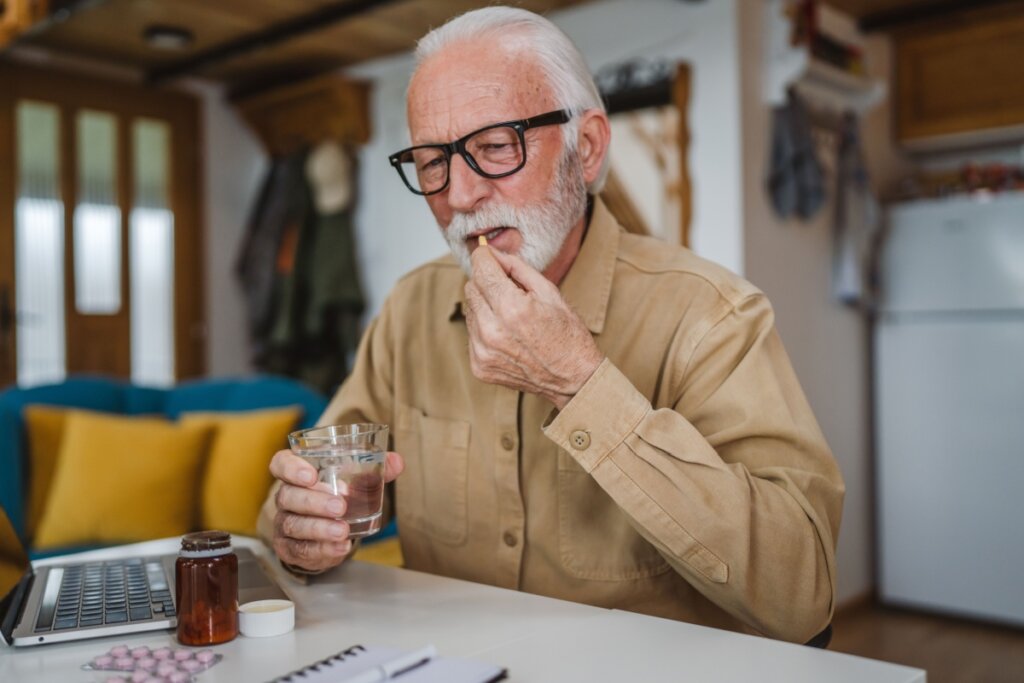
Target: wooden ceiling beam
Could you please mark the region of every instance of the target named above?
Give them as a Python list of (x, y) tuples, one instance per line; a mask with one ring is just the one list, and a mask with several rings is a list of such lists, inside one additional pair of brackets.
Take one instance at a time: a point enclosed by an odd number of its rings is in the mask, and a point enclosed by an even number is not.
[(930, 3), (906, 6), (883, 11), (870, 13), (860, 18), (858, 24), (860, 29), (865, 32), (891, 30), (943, 17), (962, 10), (975, 9), (1002, 4), (1019, 3), (1021, 0), (936, 0)]
[(347, 0), (324, 7), (216, 46), (174, 63), (154, 68), (147, 72), (144, 79), (147, 84), (157, 84), (198, 72), (208, 67), (323, 29), (331, 25), (395, 2), (397, 0)]

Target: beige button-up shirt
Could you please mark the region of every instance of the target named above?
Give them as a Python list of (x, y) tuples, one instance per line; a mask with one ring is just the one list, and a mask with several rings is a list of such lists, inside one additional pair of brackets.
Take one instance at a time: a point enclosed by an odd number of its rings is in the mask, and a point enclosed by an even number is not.
[[(835, 547), (844, 491), (841, 475), (807, 403), (773, 325), (773, 312), (764, 295), (749, 283), (682, 248), (624, 232), (599, 201), (580, 252), (560, 290), (583, 319), (607, 359), (560, 413), (546, 399), (478, 381), (471, 373), (462, 304), (465, 275), (450, 256), (434, 261), (402, 278), (362, 340), (354, 370), (322, 416), (321, 423), (374, 422), (391, 424), (394, 449), (404, 457), (407, 471), (396, 481), (396, 513), (407, 568), (566, 599), (804, 642), (830, 622), (836, 591)], [(265, 507), (261, 528), (267, 531), (274, 511), (272, 497)]]

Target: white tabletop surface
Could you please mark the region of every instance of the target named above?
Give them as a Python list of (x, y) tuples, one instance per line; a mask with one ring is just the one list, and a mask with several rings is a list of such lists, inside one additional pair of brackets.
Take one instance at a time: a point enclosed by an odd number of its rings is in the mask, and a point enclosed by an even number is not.
[[(604, 609), (399, 569), (352, 562), (304, 587), (271, 563), (285, 590), (296, 603), (296, 630), (273, 638), (239, 638), (213, 649), (224, 656), (221, 662), (198, 677), (198, 683), (265, 681), (289, 672), (355, 644), (392, 646), (411, 650), (432, 643), (442, 656), (472, 657), (509, 669), (509, 683), (549, 681), (591, 683), (598, 681), (730, 681), (925, 683), (923, 670), (621, 611)], [(0, 645), (0, 681), (60, 681), (88, 683), (106, 678), (80, 667), (117, 644), (177, 647), (173, 632), (157, 632), (15, 649)], [(177, 548), (177, 538), (123, 547), (134, 553), (167, 553)], [(110, 549), (84, 554), (80, 557), (114, 557), (125, 550)], [(235, 537), (235, 543), (265, 553), (259, 542)]]

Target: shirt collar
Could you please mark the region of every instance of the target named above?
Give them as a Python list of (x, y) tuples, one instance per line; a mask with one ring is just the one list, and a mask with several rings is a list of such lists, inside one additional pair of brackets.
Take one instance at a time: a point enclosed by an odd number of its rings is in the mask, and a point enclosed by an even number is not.
[[(579, 252), (568, 273), (561, 284), (560, 291), (566, 300), (580, 316), (592, 334), (599, 334), (603, 330), (612, 287), (616, 260), (622, 229), (600, 198), (593, 198), (594, 205), (589, 225)], [(464, 274), (457, 288), (453, 291), (450, 305), (444, 309), (450, 311), (449, 320), (463, 318), (464, 288), (467, 279)]]

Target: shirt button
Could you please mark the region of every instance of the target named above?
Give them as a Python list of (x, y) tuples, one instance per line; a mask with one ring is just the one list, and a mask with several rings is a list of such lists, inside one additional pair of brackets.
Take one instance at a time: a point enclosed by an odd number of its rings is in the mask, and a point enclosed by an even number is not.
[(574, 430), (570, 436), (570, 443), (573, 448), (577, 450), (584, 450), (588, 448), (591, 442), (591, 437), (586, 431), (580, 430)]
[(503, 540), (506, 545), (510, 547), (514, 547), (518, 544), (518, 540), (515, 534), (511, 532), (505, 532), (503, 536)]
[(513, 437), (509, 434), (503, 434), (500, 439), (501, 447), (507, 451), (511, 451), (515, 446), (515, 441)]

